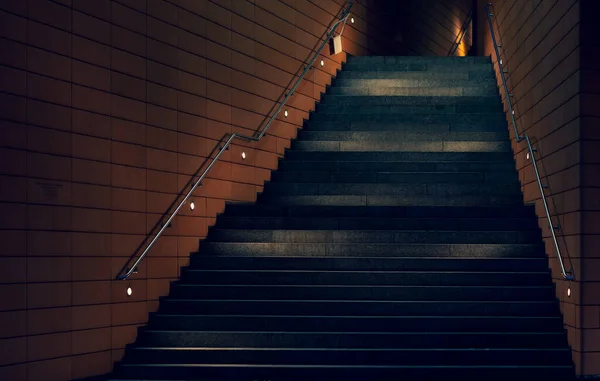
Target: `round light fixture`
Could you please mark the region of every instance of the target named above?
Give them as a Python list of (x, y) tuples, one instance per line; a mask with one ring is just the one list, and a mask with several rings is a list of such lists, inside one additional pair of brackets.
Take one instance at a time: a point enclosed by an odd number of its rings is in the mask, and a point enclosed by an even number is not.
[(190, 210), (192, 210), (192, 212), (195, 208), (195, 203), (192, 201), (190, 204)]
[(567, 290), (567, 296), (570, 297), (571, 295), (571, 290), (570, 286)]
[(350, 20), (353, 25), (355, 21), (353, 17), (350, 19)]
[(244, 159), (245, 161), (246, 156), (245, 152), (242, 152), (241, 155), (242, 159)]
[(132, 295), (132, 288), (130, 287), (128, 287), (126, 291), (127, 295), (130, 296)]
[(324, 65), (324, 60), (321, 60), (320, 63), (321, 67), (325, 66)]
[(286, 109), (284, 112), (284, 117), (288, 118), (286, 117), (288, 117), (288, 112)]

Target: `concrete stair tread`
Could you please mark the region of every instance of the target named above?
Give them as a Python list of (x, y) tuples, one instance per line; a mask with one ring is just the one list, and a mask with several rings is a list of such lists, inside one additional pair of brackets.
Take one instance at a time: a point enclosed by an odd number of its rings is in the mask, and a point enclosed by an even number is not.
[(361, 140), (359, 141), (372, 140), (377, 141), (384, 139), (389, 142), (391, 140), (399, 140), (405, 142), (444, 141), (444, 142), (457, 141), (505, 141), (508, 135), (506, 131), (482, 132), (415, 132), (393, 131), (316, 131), (304, 130), (299, 132), (298, 136), (303, 142), (310, 141), (337, 141), (335, 142)]
[(421, 78), (417, 79), (409, 78), (347, 78), (336, 78), (332, 85), (338, 88), (343, 87), (359, 87), (363, 88), (368, 87), (403, 88), (411, 88), (416, 87), (423, 88), (427, 87), (466, 88), (472, 87), (477, 88), (481, 88), (488, 87), (497, 89), (498, 85), (494, 77), (489, 76), (484, 79), (479, 78), (475, 79), (435, 78)]
[(438, 171), (434, 172), (418, 171), (409, 172), (377, 170), (367, 171), (348, 171), (344, 170), (332, 171), (321, 171), (311, 170), (305, 171), (298, 170), (294, 171), (284, 171), (273, 173), (270, 183), (354, 183), (375, 184), (379, 183), (392, 184), (416, 184), (420, 183), (433, 184), (478, 184), (485, 185), (518, 183), (518, 176), (512, 171), (506, 171), (500, 172), (496, 170), (473, 172), (448, 172)]
[[(251, 203), (230, 202), (226, 204), (227, 213), (251, 213), (256, 217), (264, 215), (281, 217), (288, 216), (317, 216), (340, 217), (357, 217), (361, 218), (374, 217), (381, 218), (385, 217), (396, 218), (406, 217), (415, 218), (425, 218), (429, 217), (442, 218), (504, 218), (535, 217), (532, 205), (527, 206), (521, 205), (507, 208), (493, 206), (459, 207), (446, 206), (438, 207), (417, 206), (391, 207), (363, 206), (365, 207), (331, 206), (316, 207), (308, 206), (288, 206), (266, 205)], [(230, 216), (226, 213), (225, 217)]]
[(510, 142), (498, 140), (494, 141), (479, 140), (477, 141), (391, 141), (298, 141), (292, 143), (294, 149), (299, 151), (318, 152), (393, 152), (397, 151), (412, 152), (509, 152), (511, 149)]
[(398, 97), (405, 96), (491, 96), (498, 93), (498, 88), (492, 86), (484, 87), (470, 86), (472, 87), (456, 86), (448, 86), (446, 87), (333, 87), (327, 90), (329, 94), (336, 95), (347, 95), (381, 97), (385, 97), (394, 96)]
[(288, 150), (286, 153), (286, 160), (293, 161), (304, 161), (308, 159), (315, 161), (370, 161), (391, 162), (408, 161), (412, 162), (416, 161), (421, 162), (462, 162), (466, 161), (479, 162), (495, 162), (505, 160), (513, 160), (509, 152), (425, 152), (421, 151), (401, 152), (382, 152), (378, 151), (348, 152), (315, 151), (311, 152)]

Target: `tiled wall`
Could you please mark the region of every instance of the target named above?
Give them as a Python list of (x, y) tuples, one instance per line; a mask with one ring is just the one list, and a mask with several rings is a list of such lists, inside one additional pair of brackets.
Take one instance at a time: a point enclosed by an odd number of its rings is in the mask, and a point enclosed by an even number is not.
[[(287, 106), (289, 117), (279, 117), (260, 144), (236, 142), (208, 176), (202, 188), (193, 196), (195, 210), (186, 207), (129, 281), (112, 280), (203, 163), (226, 133), (238, 132), (250, 134), (257, 130), (342, 6), (343, 0), (0, 0), (0, 381), (62, 381), (106, 373), (122, 355), (124, 346), (135, 339), (137, 329), (158, 306), (158, 298), (168, 292), (170, 280), (175, 279), (227, 200), (253, 201), (297, 131), (346, 55), (323, 54)], [(383, 54), (391, 46), (381, 22), (376, 23), (374, 1), (361, 0), (353, 6), (354, 23), (344, 29), (344, 48), (353, 55)]]
[(581, 142), (581, 154), (582, 169), (581, 173), (582, 199), (581, 203), (582, 255), (580, 260), (582, 288), (580, 317), (582, 361), (586, 374), (600, 375), (600, 52), (598, 15), (600, 11), (600, 3), (596, 1), (581, 0), (580, 42), (580, 104), (581, 122), (580, 126)]
[[(540, 225), (546, 242), (546, 247), (561, 303), (564, 320), (578, 373), (584, 375), (600, 374), (600, 354), (592, 352), (600, 350), (600, 330), (590, 330), (600, 327), (598, 304), (600, 300), (600, 289), (590, 282), (593, 278), (600, 279), (590, 271), (591, 260), (583, 266), (583, 259), (595, 255), (592, 250), (600, 244), (597, 237), (586, 237), (598, 216), (584, 209), (593, 209), (592, 204), (600, 198), (600, 191), (584, 184), (584, 176), (599, 170), (587, 163), (583, 155), (585, 144), (583, 126), (589, 123), (581, 107), (585, 104), (582, 92), (586, 89), (582, 76), (582, 58), (580, 17), (584, 0), (546, 0), (540, 1), (498, 0), (493, 2), (493, 21), (505, 69), (509, 88), (514, 94), (513, 101), (518, 131), (529, 135), (535, 148), (543, 183), (549, 185), (545, 192), (548, 197), (549, 209), (554, 221), (560, 222), (560, 230), (555, 231), (567, 269), (573, 269), (576, 280), (572, 282), (564, 281), (560, 273), (559, 262), (540, 198), (540, 193), (531, 162), (527, 157), (526, 143), (516, 143), (511, 123), (509, 125), (515, 158), (526, 202), (535, 202)], [(478, 3), (484, 55), (494, 56), (484, 6), (485, 0)], [(598, 90), (598, 80), (593, 86)]]
[[(468, 18), (469, 13), (472, 8), (472, 0), (413, 0), (402, 2), (403, 10), (401, 14), (402, 20), (403, 39), (409, 54), (428, 56), (447, 56), (461, 32), (463, 25)], [(466, 55), (472, 43), (471, 27), (469, 27), (457, 50), (455, 55), (462, 56)]]

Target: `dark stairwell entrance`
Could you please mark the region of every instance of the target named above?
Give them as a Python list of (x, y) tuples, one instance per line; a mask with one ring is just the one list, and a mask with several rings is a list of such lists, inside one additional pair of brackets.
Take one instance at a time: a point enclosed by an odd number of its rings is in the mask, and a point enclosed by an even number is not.
[(533, 207), (524, 206), (491, 63), (484, 57), (354, 57), (349, 60), (294, 143), (256, 205), (229, 205), (171, 290), (116, 369), (113, 379), (146, 380), (517, 380), (574, 380), (570, 353)]

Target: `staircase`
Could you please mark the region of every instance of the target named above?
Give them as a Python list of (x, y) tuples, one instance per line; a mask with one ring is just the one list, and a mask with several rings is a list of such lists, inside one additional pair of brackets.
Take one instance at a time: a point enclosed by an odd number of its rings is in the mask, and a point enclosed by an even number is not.
[(493, 71), (488, 57), (351, 57), (331, 86), (255, 204), (229, 204), (177, 282), (116, 368), (112, 379), (141, 380), (330, 381), (355, 380), (466, 381), (521, 380), (566, 381), (575, 379), (570, 353), (534, 209), (524, 205)]

